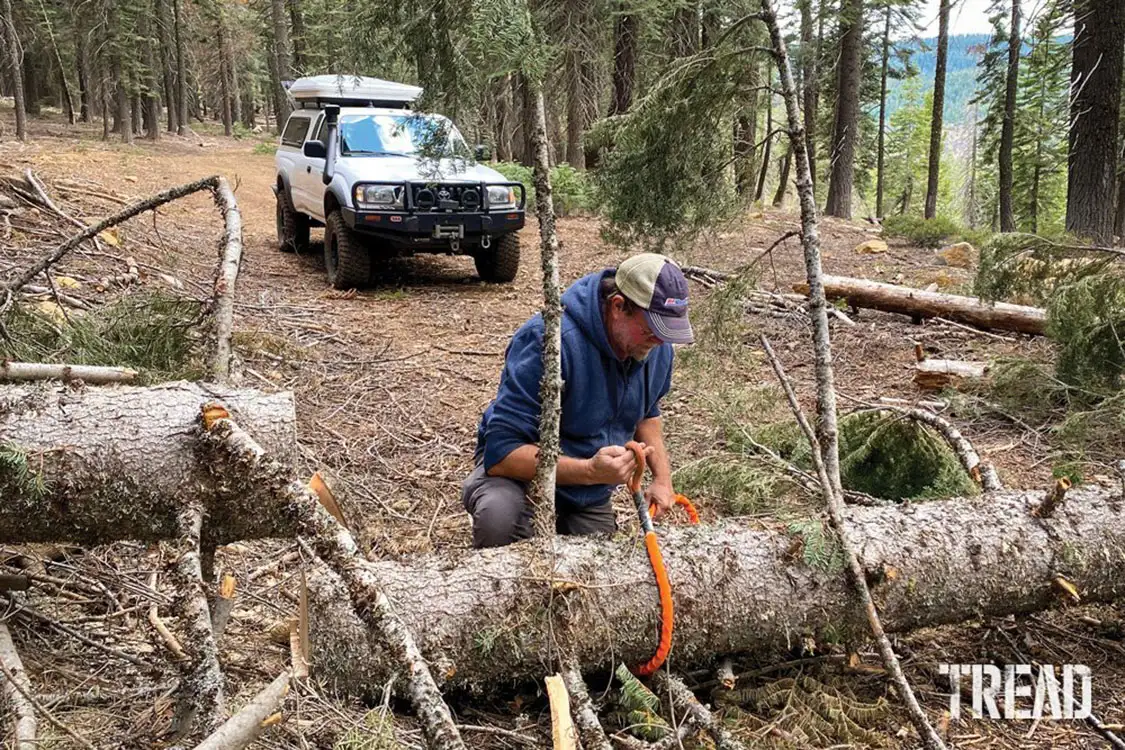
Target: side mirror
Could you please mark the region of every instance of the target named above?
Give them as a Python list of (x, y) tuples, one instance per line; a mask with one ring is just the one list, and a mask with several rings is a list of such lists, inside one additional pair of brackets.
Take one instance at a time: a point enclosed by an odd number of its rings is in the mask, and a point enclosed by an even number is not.
[(325, 144), (319, 141), (306, 141), (303, 146), (303, 153), (306, 158), (326, 158), (327, 154), (327, 150)]
[(474, 156), (477, 161), (486, 161), (491, 159), (491, 150), (487, 145), (479, 144), (474, 148)]

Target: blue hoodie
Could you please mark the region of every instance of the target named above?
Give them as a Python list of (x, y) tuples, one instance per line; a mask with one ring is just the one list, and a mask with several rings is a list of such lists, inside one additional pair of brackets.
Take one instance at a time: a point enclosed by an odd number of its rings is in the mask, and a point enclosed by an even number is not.
[[(561, 357), (563, 382), (560, 440), (562, 455), (589, 459), (602, 447), (622, 444), (634, 438), (636, 427), (643, 419), (660, 416), (659, 401), (669, 391), (673, 366), (673, 346), (663, 343), (652, 349), (643, 361), (620, 361), (612, 349), (605, 330), (599, 286), (605, 276), (615, 273), (613, 268), (583, 276), (562, 294)], [(477, 459), (482, 458), (486, 472), (523, 444), (537, 444), (540, 411), (539, 392), (542, 369), (542, 345), (544, 325), (539, 313), (517, 329), (508, 347), (497, 395), (482, 416), (478, 432)], [(560, 506), (587, 507), (607, 501), (614, 487), (607, 485), (561, 485), (557, 487), (557, 501)]]

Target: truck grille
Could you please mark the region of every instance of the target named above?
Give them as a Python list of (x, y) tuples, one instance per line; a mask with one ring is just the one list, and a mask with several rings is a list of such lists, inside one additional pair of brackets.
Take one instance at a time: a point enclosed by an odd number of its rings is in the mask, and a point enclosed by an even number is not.
[(481, 190), (479, 186), (468, 184), (413, 184), (411, 188), (411, 197), (414, 210), (421, 212), (435, 212), (474, 211), (479, 210), (482, 204)]

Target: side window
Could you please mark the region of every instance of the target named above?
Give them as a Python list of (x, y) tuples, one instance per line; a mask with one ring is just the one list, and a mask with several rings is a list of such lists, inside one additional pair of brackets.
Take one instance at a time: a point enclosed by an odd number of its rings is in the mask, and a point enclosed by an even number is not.
[(324, 115), (322, 115), (318, 118), (315, 130), (315, 135), (311, 140), (316, 140), (326, 144), (325, 139), (326, 124)]
[(293, 115), (288, 121), (282, 136), (282, 145), (299, 148), (303, 145), (304, 139), (309, 127), (310, 120), (307, 116)]

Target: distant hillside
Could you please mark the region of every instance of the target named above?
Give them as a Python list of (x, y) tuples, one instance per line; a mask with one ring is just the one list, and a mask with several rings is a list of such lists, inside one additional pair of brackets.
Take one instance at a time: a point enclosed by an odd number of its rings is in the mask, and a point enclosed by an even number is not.
[[(969, 103), (976, 91), (977, 66), (990, 38), (988, 34), (952, 35), (949, 40), (943, 120), (950, 127), (969, 125), (972, 113)], [(913, 45), (914, 52), (911, 58), (914, 66), (919, 70), (918, 79), (920, 97), (932, 90), (936, 61), (937, 37), (922, 40)], [(903, 80), (888, 81), (888, 113), (892, 113), (903, 104), (901, 89)]]

